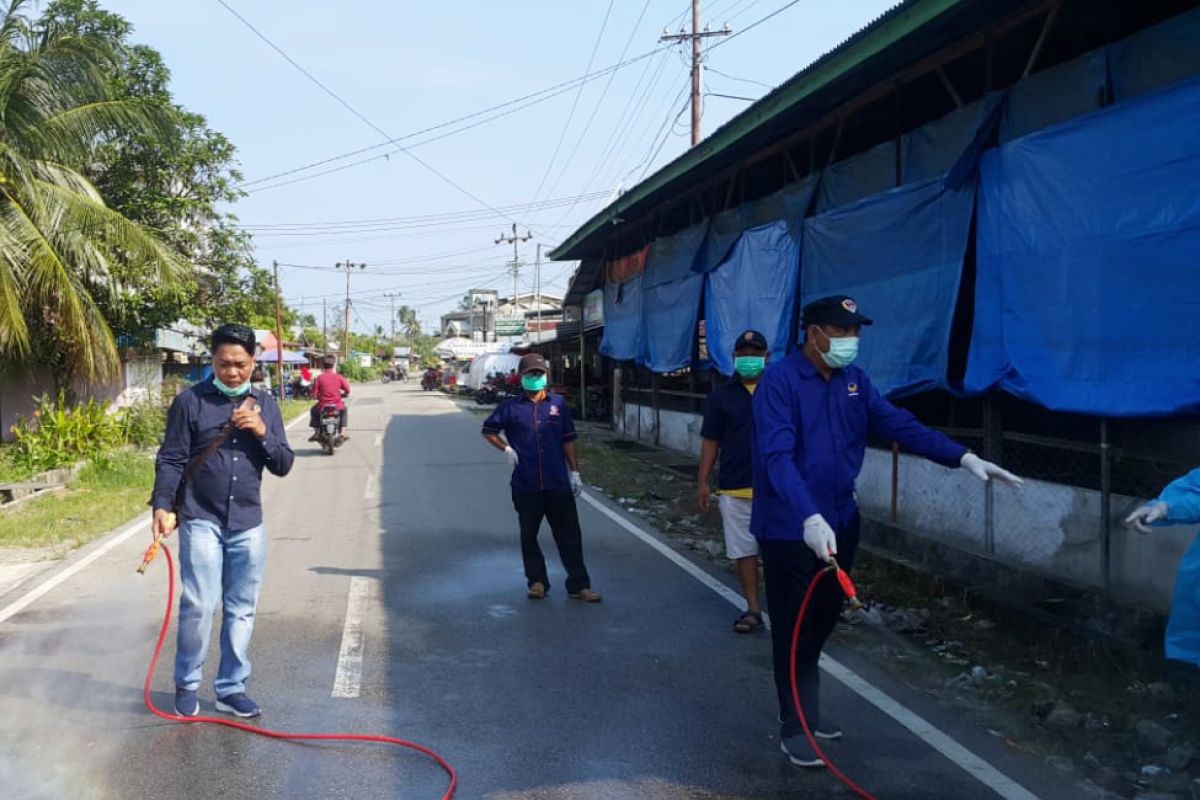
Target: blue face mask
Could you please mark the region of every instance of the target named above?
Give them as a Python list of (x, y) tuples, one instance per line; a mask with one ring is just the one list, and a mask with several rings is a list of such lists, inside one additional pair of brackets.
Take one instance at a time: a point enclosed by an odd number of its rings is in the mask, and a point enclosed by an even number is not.
[(240, 397), (249, 393), (251, 386), (249, 381), (244, 382), (236, 388), (230, 387), (225, 384), (214, 374), (213, 379), (214, 385), (221, 393), (227, 397)]
[(858, 336), (833, 338), (826, 336), (830, 343), (829, 353), (821, 353), (822, 360), (830, 367), (835, 369), (847, 367), (856, 360), (858, 354), (859, 340)]

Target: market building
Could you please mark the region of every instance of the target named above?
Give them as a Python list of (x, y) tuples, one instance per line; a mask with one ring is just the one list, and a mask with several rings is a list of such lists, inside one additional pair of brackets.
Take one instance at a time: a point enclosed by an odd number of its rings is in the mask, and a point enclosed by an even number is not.
[(620, 196), (568, 237), (550, 258), (581, 262), (567, 293), (555, 344), (558, 370), (583, 403), (599, 393), (614, 428), (629, 437), (693, 453), (699, 450), (700, 410), (709, 387), (731, 371), (732, 338), (748, 327), (765, 332), (777, 357), (797, 346), (798, 309), (809, 300), (839, 292), (853, 296), (877, 324), (864, 336), (860, 361), (883, 392), (924, 420), (1031, 480), (1020, 495), (984, 487), (875, 442), (858, 488), (863, 511), (916, 537), (1162, 610), (1169, 604), (1170, 579), (1192, 532), (1178, 529), (1149, 539), (1129, 533), (1119, 518), (1172, 477), (1200, 463), (1200, 313), (1196, 254), (1200, 248), (1200, 10), (1194, 0), (906, 0), (772, 91), (700, 143)]

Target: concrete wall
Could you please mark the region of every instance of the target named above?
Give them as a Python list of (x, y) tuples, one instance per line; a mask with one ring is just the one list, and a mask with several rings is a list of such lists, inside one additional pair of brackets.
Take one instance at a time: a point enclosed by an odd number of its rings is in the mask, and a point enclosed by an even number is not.
[[(1097, 491), (1033, 480), (1017, 491), (998, 486), (993, 489), (993, 544), (989, 553), (986, 532), (986, 487), (963, 470), (949, 470), (922, 459), (902, 454), (898, 463), (898, 525), (911, 532), (1061, 580), (1093, 588), (1103, 587), (1101, 496)], [(1122, 520), (1141, 500), (1117, 495), (1111, 497), (1110, 564), (1111, 593), (1153, 611), (1168, 611), (1178, 562), (1196, 534), (1195, 525), (1166, 528), (1146, 537), (1126, 529)], [(891, 452), (869, 450), (856, 489), (864, 516), (886, 521), (890, 519), (892, 460)], [(699, 455), (701, 415), (661, 410), (657, 444), (694, 455)], [(627, 436), (650, 444), (656, 443), (654, 409), (627, 403), (613, 425)]]

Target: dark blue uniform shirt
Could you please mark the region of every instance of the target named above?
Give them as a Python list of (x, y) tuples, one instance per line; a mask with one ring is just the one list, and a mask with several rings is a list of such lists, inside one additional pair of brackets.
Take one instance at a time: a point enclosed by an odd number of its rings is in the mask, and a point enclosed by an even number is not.
[(911, 414), (892, 405), (875, 390), (865, 372), (855, 366), (834, 370), (828, 382), (800, 350), (769, 366), (760, 380), (753, 401), (756, 431), (756, 444), (751, 531), (757, 538), (803, 540), (803, 520), (819, 512), (836, 531), (843, 527), (858, 513), (855, 495), (855, 481), (862, 468), (868, 434), (877, 434), (899, 443), (902, 448), (947, 467), (957, 467), (967, 449), (919, 423)]
[(720, 442), (718, 478), (718, 487), (723, 490), (750, 489), (753, 484), (753, 463), (752, 454), (754, 427), (753, 422), (752, 396), (740, 379), (736, 377), (715, 387), (706, 398), (701, 434), (702, 438)]
[[(268, 432), (261, 442), (252, 432), (234, 429), (218, 450), (210, 456), (184, 491), (178, 513), (181, 520), (204, 519), (229, 530), (242, 531), (262, 524), (261, 481), (264, 467), (275, 475), (284, 476), (292, 469), (294, 454), (288, 443), (278, 405), (270, 394), (253, 388), (249, 393), (259, 405)], [(235, 406), (246, 398), (230, 398), (223, 395), (209, 378), (180, 393), (173, 402), (169, 411), (164, 441), (158, 452), (152, 503), (153, 508), (171, 509), (186, 465), (201, 453), (230, 419)]]
[(569, 471), (562, 445), (578, 438), (573, 420), (562, 396), (548, 393), (541, 402), (535, 403), (525, 394), (502, 402), (485, 421), (481, 430), (486, 434), (503, 434), (508, 443), (518, 454), (518, 464), (513, 471), (511, 483), (513, 491), (532, 492), (548, 490), (570, 490)]

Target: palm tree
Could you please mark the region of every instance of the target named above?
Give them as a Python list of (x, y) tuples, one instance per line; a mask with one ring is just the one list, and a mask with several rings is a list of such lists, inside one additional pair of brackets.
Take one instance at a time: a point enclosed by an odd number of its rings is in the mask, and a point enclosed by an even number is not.
[(28, 0), (11, 0), (0, 21), (0, 361), (27, 361), (38, 346), (45, 349), (68, 375), (94, 380), (113, 376), (119, 363), (114, 337), (100, 310), (100, 303), (135, 292), (139, 286), (155, 285), (178, 291), (187, 269), (154, 233), (109, 208), (94, 187), (81, 173), (96, 145), (115, 131), (167, 132), (173, 123), (173, 113), (160, 105), (113, 96), (108, 78), (117, 63), (116, 53), (106, 40), (50, 24), (37, 28), (22, 12)]
[(421, 333), (420, 322), (416, 310), (406, 305), (402, 305), (397, 311), (397, 320), (405, 336), (410, 340)]

